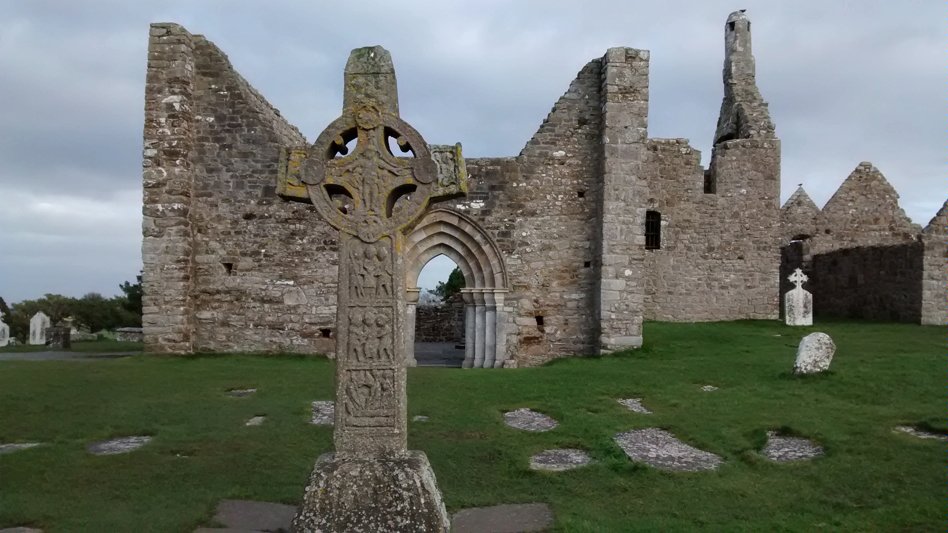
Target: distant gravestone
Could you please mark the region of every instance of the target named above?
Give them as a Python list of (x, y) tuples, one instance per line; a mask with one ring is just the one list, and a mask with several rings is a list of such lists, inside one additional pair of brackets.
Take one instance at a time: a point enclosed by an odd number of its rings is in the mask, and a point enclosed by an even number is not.
[(791, 326), (809, 326), (813, 324), (813, 298), (811, 293), (801, 287), (809, 279), (799, 267), (787, 278), (796, 286), (784, 295), (785, 303), (785, 324)]
[(829, 335), (821, 332), (815, 332), (804, 337), (799, 344), (796, 358), (793, 370), (795, 374), (810, 374), (822, 372), (828, 370), (835, 352), (836, 348), (835, 344)]
[(66, 320), (60, 322), (55, 326), (48, 328), (50, 342), (49, 343), (50, 348), (68, 350), (71, 348), (71, 324)]
[(8, 325), (0, 320), (0, 347), (4, 347), (8, 345), (10, 341), (10, 329)]
[[(324, 220), (339, 231), (339, 271), (337, 303), (336, 386), (334, 437), (335, 452), (318, 458), (293, 525), (293, 531), (396, 531), (439, 532), (448, 530), (448, 518), (433, 471), (424, 453), (407, 450), (407, 422), (405, 321), (406, 297), (403, 252), (406, 247), (403, 230), (424, 215), (430, 202), (464, 192), (465, 183), (459, 144), (449, 149), (444, 159), (437, 155), (437, 147), (429, 147), (415, 129), (399, 118), (394, 68), (388, 51), (378, 46), (353, 50), (345, 68), (343, 115), (328, 126), (306, 152), (300, 176), (314, 207)], [(439, 173), (452, 163), (455, 172)], [(408, 155), (394, 156), (391, 146)]]
[(45, 345), (47, 340), (47, 332), (51, 325), (50, 318), (40, 310), (30, 319), (29, 345)]

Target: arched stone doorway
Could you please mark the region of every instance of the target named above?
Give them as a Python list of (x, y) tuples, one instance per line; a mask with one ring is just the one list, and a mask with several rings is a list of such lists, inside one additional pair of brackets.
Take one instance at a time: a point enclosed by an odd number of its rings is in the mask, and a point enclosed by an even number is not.
[(495, 243), (474, 221), (462, 214), (445, 209), (435, 209), (428, 213), (406, 238), (407, 250), (405, 259), (406, 287), (408, 298), (406, 342), (409, 355), (414, 353), (415, 309), (419, 293), (417, 281), (422, 268), (434, 257), (443, 254), (456, 263), (464, 275), (466, 287), (462, 291), (465, 308), (465, 345), (464, 368), (500, 368), (506, 359), (506, 348), (504, 298), (508, 290), (507, 276), (502, 257)]

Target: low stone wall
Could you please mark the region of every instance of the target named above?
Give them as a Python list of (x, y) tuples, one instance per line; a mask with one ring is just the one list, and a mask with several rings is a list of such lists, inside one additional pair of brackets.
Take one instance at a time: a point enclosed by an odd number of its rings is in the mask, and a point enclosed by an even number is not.
[(115, 330), (116, 340), (128, 342), (143, 342), (143, 328), (127, 327), (125, 328), (119, 328)]
[(416, 311), (416, 321), (415, 342), (462, 342), (464, 338), (464, 307), (462, 303), (451, 303), (437, 306), (417, 306)]
[(807, 288), (813, 293), (815, 318), (838, 317), (919, 323), (921, 317), (923, 245), (920, 241), (901, 245), (848, 248), (814, 256), (808, 274), (810, 278)]

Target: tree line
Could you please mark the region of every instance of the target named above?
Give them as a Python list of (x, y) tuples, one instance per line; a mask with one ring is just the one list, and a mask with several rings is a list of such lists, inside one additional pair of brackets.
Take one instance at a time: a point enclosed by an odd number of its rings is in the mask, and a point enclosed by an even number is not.
[(75, 327), (93, 332), (116, 329), (122, 327), (140, 327), (142, 322), (142, 296), (141, 275), (138, 275), (135, 283), (125, 282), (119, 285), (122, 295), (107, 298), (98, 293), (88, 293), (80, 298), (76, 298), (55, 294), (46, 294), (40, 298), (32, 300), (25, 300), (9, 305), (0, 296), (0, 318), (10, 326), (10, 335), (17, 338), (20, 342), (26, 342), (29, 336), (30, 320), (39, 310), (49, 316), (53, 325), (65, 318), (72, 318)]

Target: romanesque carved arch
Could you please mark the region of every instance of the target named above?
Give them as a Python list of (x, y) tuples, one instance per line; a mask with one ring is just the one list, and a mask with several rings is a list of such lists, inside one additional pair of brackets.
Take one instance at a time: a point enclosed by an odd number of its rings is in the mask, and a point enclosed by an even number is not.
[[(436, 209), (429, 212), (407, 236), (406, 241), (407, 251), (405, 256), (406, 288), (410, 295), (417, 295), (416, 283), (421, 270), (432, 258), (444, 254), (456, 263), (464, 275), (466, 288), (461, 291), (466, 305), (465, 336), (465, 367), (501, 367), (506, 356), (504, 296), (508, 290), (508, 280), (503, 258), (497, 245), (475, 221), (460, 213), (446, 209)], [(409, 332), (406, 336), (410, 353), (414, 350), (414, 302), (409, 298), (408, 320)]]

